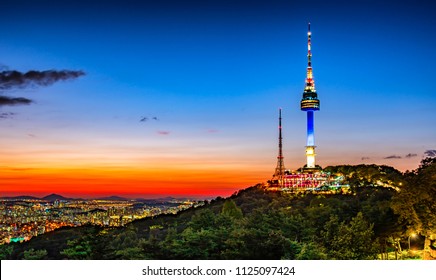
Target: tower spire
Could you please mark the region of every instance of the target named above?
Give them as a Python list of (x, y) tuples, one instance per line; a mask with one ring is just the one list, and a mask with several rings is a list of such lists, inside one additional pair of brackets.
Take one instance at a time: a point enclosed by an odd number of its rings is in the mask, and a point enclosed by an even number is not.
[(307, 56), (308, 60), (307, 71), (306, 81), (305, 92), (306, 90), (309, 91), (316, 92), (315, 87), (315, 83), (313, 78), (312, 61), (311, 44), (311, 40), (310, 21), (308, 24), (308, 34), (307, 32), (308, 40), (307, 46), (308, 48), (308, 52)]
[(311, 39), (310, 22), (308, 24), (308, 67), (311, 67)]
[(273, 176), (273, 180), (278, 180), (278, 184), (281, 188), (283, 185), (283, 179), (285, 170), (283, 153), (282, 148), (282, 123), (281, 108), (279, 108), (279, 142), (278, 146), (279, 150), (277, 158), (277, 164), (274, 175)]

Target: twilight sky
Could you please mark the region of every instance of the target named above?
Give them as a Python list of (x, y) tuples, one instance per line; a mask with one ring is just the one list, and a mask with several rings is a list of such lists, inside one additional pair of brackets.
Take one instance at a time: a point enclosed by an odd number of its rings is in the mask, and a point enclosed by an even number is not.
[[(60, 193), (69, 196), (95, 196), (115, 194), (133, 197), (170, 195), (183, 196), (228, 196), (236, 190), (270, 179), (276, 165), (278, 108), (282, 107), (285, 165), (289, 169), (297, 169), (305, 164), (305, 136), (306, 114), (298, 109), (304, 87), (307, 59), (307, 22), (311, 21), (314, 77), (322, 109), (315, 114), (315, 139), (317, 147), (317, 163), (324, 167), (329, 165), (371, 163), (390, 165), (402, 171), (416, 169), (426, 151), (436, 149), (436, 104), (435, 86), (436, 6), (431, 1), (237, 1), (39, 1), (0, 0), (0, 145), (0, 195)], [(14, 83), (9, 80), (11, 71), (20, 72)], [(54, 70), (33, 75), (26, 72)]]

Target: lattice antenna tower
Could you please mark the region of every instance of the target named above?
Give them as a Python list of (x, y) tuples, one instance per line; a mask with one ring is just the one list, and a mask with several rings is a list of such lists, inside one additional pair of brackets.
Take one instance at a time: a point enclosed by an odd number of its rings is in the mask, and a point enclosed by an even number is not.
[(279, 108), (279, 142), (278, 147), (279, 149), (277, 159), (277, 164), (274, 175), (273, 176), (273, 180), (277, 180), (279, 185), (279, 186), (283, 186), (283, 181), (285, 173), (284, 159), (283, 155), (282, 146), (282, 123), (281, 108)]

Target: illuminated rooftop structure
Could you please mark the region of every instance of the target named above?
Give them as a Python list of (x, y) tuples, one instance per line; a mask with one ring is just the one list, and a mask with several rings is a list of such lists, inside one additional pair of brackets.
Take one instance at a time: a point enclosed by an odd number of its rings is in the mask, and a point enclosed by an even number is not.
[(278, 190), (286, 192), (313, 191), (320, 191), (335, 192), (339, 190), (345, 191), (349, 190), (349, 185), (343, 185), (344, 177), (342, 174), (337, 174), (331, 175), (329, 172), (319, 171), (308, 173), (310, 172), (294, 172), (286, 171), (283, 177), (283, 182), (281, 188), (274, 187), (270, 190)]
[(314, 111), (320, 110), (320, 102), (317, 95), (313, 75), (312, 66), (311, 39), (310, 22), (308, 25), (308, 58), (307, 75), (304, 88), (303, 97), (300, 104), (301, 110), (307, 112), (307, 130), (306, 153), (306, 164), (303, 168), (303, 171), (311, 173), (321, 169), (320, 167), (316, 165), (315, 160), (316, 153), (315, 152), (314, 125)]
[(288, 191), (309, 190), (307, 189), (313, 190), (317, 190), (323, 186), (327, 186), (329, 183), (330, 174), (323, 172), (310, 173), (292, 172), (287, 172), (284, 177), (284, 183), (283, 181), (282, 191)]

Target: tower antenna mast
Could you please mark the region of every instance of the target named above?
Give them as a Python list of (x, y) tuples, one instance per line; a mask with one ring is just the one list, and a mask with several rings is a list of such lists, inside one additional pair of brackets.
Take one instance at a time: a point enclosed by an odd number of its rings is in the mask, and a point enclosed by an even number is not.
[(285, 170), (283, 153), (282, 148), (282, 123), (281, 108), (279, 108), (279, 142), (278, 146), (279, 150), (277, 158), (277, 164), (274, 175), (273, 176), (273, 180), (277, 180), (278, 184), (279, 187), (283, 187), (284, 177)]

